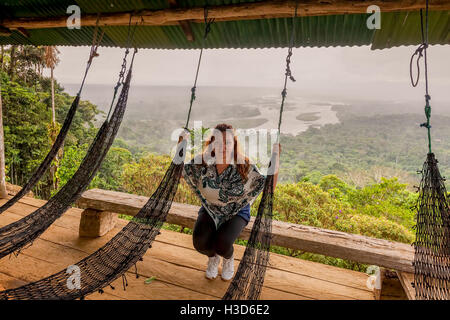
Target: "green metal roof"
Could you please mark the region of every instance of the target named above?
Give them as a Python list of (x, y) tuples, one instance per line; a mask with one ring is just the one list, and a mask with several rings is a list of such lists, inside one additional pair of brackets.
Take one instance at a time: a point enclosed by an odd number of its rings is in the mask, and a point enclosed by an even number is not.
[[(373, 50), (405, 45), (415, 45), (420, 43), (420, 20), (418, 12), (396, 12), (392, 13), (381, 13), (381, 30), (369, 30), (366, 26), (367, 14), (357, 14), (298, 17), (295, 46), (301, 47), (357, 46), (372, 45)], [(289, 41), (292, 19), (288, 18), (267, 19), (215, 22), (206, 44), (206, 48), (257, 48), (286, 47)], [(23, 0), (19, 1), (0, 2), (0, 18), (47, 17), (67, 15), (66, 10), (69, 5), (76, 4), (80, 6), (82, 13), (121, 12), (145, 9), (155, 10), (169, 8), (167, 0), (47, 0)], [(204, 25), (200, 23), (190, 23), (195, 39), (192, 43), (188, 41), (180, 26), (137, 26), (134, 44), (140, 48), (187, 49), (200, 48)], [(43, 29), (30, 29), (28, 38), (15, 31), (9, 37), (0, 36), (0, 44), (68, 45), (91, 45), (94, 27), (83, 27), (79, 30), (63, 28)], [(450, 44), (449, 21), (450, 11), (430, 11), (429, 44)], [(105, 34), (101, 46), (124, 46), (126, 42), (127, 27), (103, 27)], [(258, 2), (253, 0), (208, 0), (208, 5), (223, 5), (247, 2)], [(179, 1), (181, 7), (200, 7), (206, 5), (204, 0)]]

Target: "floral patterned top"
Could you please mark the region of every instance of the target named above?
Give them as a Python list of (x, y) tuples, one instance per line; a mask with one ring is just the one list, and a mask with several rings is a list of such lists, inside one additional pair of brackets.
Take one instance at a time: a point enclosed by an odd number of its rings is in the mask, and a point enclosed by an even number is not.
[(243, 181), (242, 177), (237, 170), (237, 166), (233, 164), (228, 165), (224, 171), (219, 174), (215, 164), (200, 165), (195, 163), (194, 159), (189, 163), (184, 165), (183, 176), (188, 184), (196, 193), (200, 199), (203, 206), (215, 222), (217, 229), (223, 223), (235, 215), (242, 209), (248, 205), (251, 205), (262, 190), (264, 186), (265, 178), (258, 170), (256, 166), (252, 164), (249, 171), (247, 180)]

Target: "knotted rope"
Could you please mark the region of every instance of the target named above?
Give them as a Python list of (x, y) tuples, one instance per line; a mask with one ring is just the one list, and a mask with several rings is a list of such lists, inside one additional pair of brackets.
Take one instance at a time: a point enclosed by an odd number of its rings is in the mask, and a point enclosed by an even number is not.
[(202, 58), (204, 48), (207, 37), (211, 30), (211, 26), (215, 19), (214, 18), (208, 19), (208, 9), (206, 6), (204, 9), (204, 22), (205, 26), (204, 33), (202, 40), (202, 45), (199, 56), (197, 64), (197, 66), (194, 83), (193, 87), (191, 89), (191, 95), (189, 108), (186, 122), (185, 129), (189, 128), (188, 127), (191, 114), (192, 107), (194, 102), (196, 98), (196, 90), (198, 77)]
[[(121, 69), (119, 72), (119, 77), (114, 89), (113, 97), (110, 106), (108, 114), (106, 119), (109, 119), (110, 115), (112, 109), (119, 89), (124, 83), (126, 70), (127, 70), (127, 57), (129, 53), (129, 49), (131, 45), (131, 43), (134, 38), (134, 36), (138, 22), (137, 24), (137, 21), (132, 31), (131, 30), (131, 23), (133, 14), (131, 13), (130, 12), (126, 43), (126, 50), (123, 59)], [(135, 47), (135, 51), (134, 54), (138, 51)], [(142, 17), (141, 19), (141, 24), (142, 22)], [(133, 58), (134, 60), (134, 56), (133, 54)]]
[(83, 87), (89, 70), (91, 66), (93, 59), (99, 55), (97, 52), (98, 47), (102, 41), (104, 34), (104, 29), (99, 36), (99, 25), (98, 27), (100, 16), (100, 12), (97, 16), (96, 25), (94, 31), (92, 43), (89, 57), (85, 71), (77, 96), (80, 96)]
[(287, 94), (287, 83), (289, 78), (292, 82), (296, 81), (292, 74), (291, 68), (290, 67), (292, 52), (294, 44), (295, 37), (296, 25), (298, 6), (298, 1), (296, 1), (296, 5), (293, 19), (292, 24), (292, 31), (288, 50), (288, 54), (286, 58), (286, 69), (285, 73), (284, 86), (282, 92), (281, 91), (282, 98), (279, 115), (278, 128), (277, 142), (279, 142), (281, 132), (280, 131), (282, 120), (282, 116), (284, 108), (284, 105)]
[[(428, 32), (429, 28), (428, 19), (428, 0), (426, 0), (425, 27), (423, 23), (423, 17), (422, 8), (420, 11), (420, 18), (421, 34), (422, 42), (412, 55), (410, 61), (410, 78), (412, 86), (415, 87), (418, 85), (420, 74), (420, 67), (419, 62), (422, 57), (424, 57), (425, 77), (425, 100), (426, 104), (424, 109), (426, 118), (426, 122), (420, 124), (421, 127), (425, 127), (427, 129), (428, 141), (428, 145), (429, 153), (432, 153), (431, 142), (431, 127), (430, 123), (431, 113), (431, 108), (430, 104), (431, 96), (429, 95), (428, 74), (427, 52), (428, 44)], [(413, 63), (415, 56), (416, 58), (417, 77), (414, 81), (413, 77)]]

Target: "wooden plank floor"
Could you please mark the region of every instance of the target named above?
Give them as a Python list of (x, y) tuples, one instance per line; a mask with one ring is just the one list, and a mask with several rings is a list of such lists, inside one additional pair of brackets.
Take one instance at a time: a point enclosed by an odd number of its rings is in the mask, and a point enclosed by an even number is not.
[[(163, 229), (161, 234), (156, 239), (151, 249), (145, 254), (143, 262), (138, 262), (138, 273), (140, 277), (136, 279), (134, 267), (127, 272), (128, 287), (124, 292), (121, 277), (113, 283), (115, 290), (107, 287), (104, 294), (94, 293), (85, 299), (220, 299), (230, 283), (217, 278), (211, 281), (205, 278), (204, 273), (207, 257), (194, 250), (191, 236)], [(81, 210), (74, 208), (68, 211), (37, 239), (32, 246), (22, 251), (18, 257), (12, 256), (0, 259), (0, 285), (7, 289), (16, 287), (29, 282), (38, 280), (66, 268), (98, 249), (114, 236), (128, 222), (120, 220), (116, 227), (103, 237), (92, 239), (77, 237)], [(374, 300), (373, 292), (366, 287), (367, 276), (366, 274), (276, 254), (271, 254), (261, 298), (278, 300), (355, 299)], [(0, 216), (0, 227), (9, 224), (32, 212), (38, 207), (43, 205), (45, 201), (29, 198), (25, 198)], [(244, 247), (235, 245), (236, 270), (244, 251)], [(144, 280), (153, 276), (157, 279), (147, 285)]]

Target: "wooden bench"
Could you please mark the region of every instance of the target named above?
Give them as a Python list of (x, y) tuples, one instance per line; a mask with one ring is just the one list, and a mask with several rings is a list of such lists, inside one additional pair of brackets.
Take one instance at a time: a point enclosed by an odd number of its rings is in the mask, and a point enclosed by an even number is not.
[[(335, 257), (410, 273), (414, 271), (412, 264), (414, 251), (410, 245), (381, 239), (377, 239), (359, 235), (278, 221), (274, 220), (272, 228), (273, 236), (272, 245)], [(114, 227), (115, 215), (122, 214), (134, 216), (147, 201), (147, 197), (124, 193), (97, 189), (92, 189), (83, 193), (76, 205), (86, 210), (82, 214), (80, 225), (80, 236), (100, 236)], [(166, 222), (189, 228), (193, 228), (200, 207), (174, 202), (169, 212)], [(253, 218), (240, 235), (239, 239), (248, 239), (253, 225)], [(91, 231), (98, 230), (96, 234)]]

